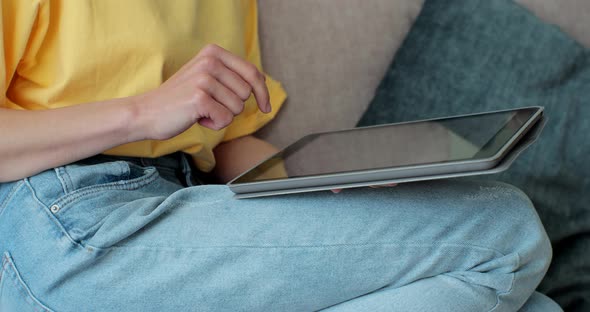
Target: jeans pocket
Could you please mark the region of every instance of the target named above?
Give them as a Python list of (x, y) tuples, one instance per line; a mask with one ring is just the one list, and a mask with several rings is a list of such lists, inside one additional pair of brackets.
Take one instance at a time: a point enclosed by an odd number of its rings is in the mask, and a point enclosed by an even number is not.
[(75, 164), (55, 169), (63, 188), (63, 194), (48, 206), (49, 210), (61, 224), (69, 236), (77, 242), (82, 244), (93, 236), (107, 218), (122, 209), (129, 210), (134, 208), (130, 203), (152, 193), (160, 188), (159, 185), (153, 185), (159, 178), (158, 171), (153, 167), (143, 167), (124, 161), (115, 161), (89, 165), (83, 165)]
[(158, 171), (153, 167), (143, 167), (124, 161), (113, 161), (89, 165), (79, 164), (68, 165), (63, 167), (56, 168), (57, 173), (64, 190), (65, 196), (57, 200), (63, 205), (82, 197), (98, 192), (106, 190), (131, 190), (139, 188), (154, 181), (158, 178)]
[(3, 256), (2, 263), (2, 270), (0, 273), (0, 311), (23, 311), (21, 312), (36, 311), (47, 312), (52, 310), (39, 301), (33, 294), (30, 289), (25, 283), (18, 271), (9, 253), (6, 252)]

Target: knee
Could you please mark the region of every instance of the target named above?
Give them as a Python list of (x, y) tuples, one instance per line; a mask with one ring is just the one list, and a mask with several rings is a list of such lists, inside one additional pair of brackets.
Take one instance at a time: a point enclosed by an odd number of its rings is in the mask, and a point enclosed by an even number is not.
[[(472, 184), (464, 188), (466, 206), (477, 207), (473, 211), (478, 214), (475, 218), (480, 219), (472, 229), (477, 237), (481, 237), (481, 242), (498, 252), (489, 263), (483, 266), (488, 273), (502, 281), (501, 286), (496, 289), (502, 292), (503, 301), (513, 301), (513, 305), (522, 305), (539, 284), (547, 271), (552, 257), (552, 249), (549, 239), (533, 204), (526, 194), (516, 187), (504, 183), (492, 182), (484, 182), (477, 184)], [(499, 272), (508, 274), (497, 274)], [(496, 269), (489, 270), (492, 267)]]
[(520, 261), (520, 267), (519, 271), (538, 284), (546, 273), (552, 258), (552, 247), (548, 236), (532, 202), (525, 193), (516, 187), (508, 184), (495, 182), (489, 186), (495, 190), (498, 200), (495, 204), (503, 207), (498, 207), (501, 215), (498, 218), (498, 222), (504, 222), (505, 233), (509, 235), (502, 236), (509, 241), (505, 246), (513, 252), (518, 254)]

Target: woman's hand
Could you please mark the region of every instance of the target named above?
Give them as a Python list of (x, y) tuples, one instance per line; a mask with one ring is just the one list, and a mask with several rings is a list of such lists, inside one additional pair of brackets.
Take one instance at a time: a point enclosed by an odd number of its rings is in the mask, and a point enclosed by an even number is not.
[[(103, 152), (109, 148), (144, 139), (168, 139), (181, 133), (196, 123), (215, 130), (225, 127), (231, 123), (233, 117), (243, 110), (245, 100), (254, 92), (259, 108), (264, 112), (270, 112), (269, 98), (264, 76), (255, 66), (217, 46), (211, 45), (201, 50), (197, 56), (190, 61), (158, 88), (140, 95), (81, 104), (56, 109), (37, 111), (25, 111), (0, 108), (0, 182), (14, 181)], [(0, 102), (5, 99), (0, 94)]]
[(267, 113), (271, 110), (268, 91), (265, 82), (265, 76), (254, 65), (216, 45), (208, 45), (201, 50), (198, 55), (190, 61), (158, 88), (136, 97), (133, 111), (136, 115), (139, 129), (136, 140), (147, 139), (169, 139), (183, 132), (196, 123), (214, 130), (218, 130), (228, 126), (232, 121), (234, 116), (242, 112), (244, 108), (244, 102), (253, 93), (261, 111)]

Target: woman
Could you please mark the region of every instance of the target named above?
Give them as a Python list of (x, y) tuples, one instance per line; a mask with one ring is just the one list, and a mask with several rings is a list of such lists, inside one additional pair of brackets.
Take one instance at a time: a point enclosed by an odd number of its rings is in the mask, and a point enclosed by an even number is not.
[(224, 185), (204, 183), (210, 179), (223, 183), (275, 151), (273, 146), (250, 135), (276, 115), (286, 95), (279, 84), (261, 72), (255, 1), (136, 0), (116, 1), (3, 0), (2, 5), (1, 81), (0, 142), (0, 248), (3, 255), (0, 298), (2, 311), (124, 311), (243, 310), (414, 311), (510, 311), (537, 308), (552, 310), (551, 301), (533, 291), (549, 267), (551, 247), (533, 206), (523, 193), (504, 184), (452, 182), (411, 184), (390, 188), (349, 190), (337, 196), (328, 192), (238, 201)]

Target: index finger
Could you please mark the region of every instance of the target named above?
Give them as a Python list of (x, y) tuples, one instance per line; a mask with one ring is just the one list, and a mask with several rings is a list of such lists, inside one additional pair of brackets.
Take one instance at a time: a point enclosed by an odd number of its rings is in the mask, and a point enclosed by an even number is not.
[(258, 105), (261, 111), (268, 113), (272, 110), (271, 109), (269, 98), (269, 92), (265, 82), (266, 79), (263, 73), (259, 71), (257, 67), (251, 63), (216, 45), (209, 45), (202, 50), (202, 54), (205, 55), (216, 57), (228, 68), (240, 76), (251, 86)]

